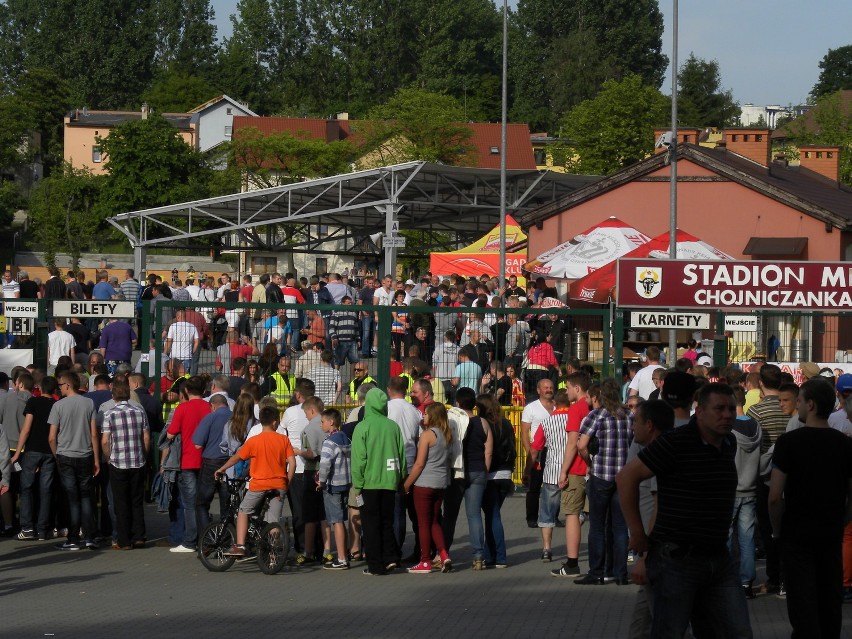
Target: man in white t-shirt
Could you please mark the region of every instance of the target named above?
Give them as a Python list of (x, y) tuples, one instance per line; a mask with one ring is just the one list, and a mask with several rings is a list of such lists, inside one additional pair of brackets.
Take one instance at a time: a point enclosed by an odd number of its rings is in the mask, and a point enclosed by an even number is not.
[(301, 555), (303, 551), (304, 535), (304, 521), (302, 515), (302, 505), (304, 490), (305, 459), (302, 454), (302, 434), (308, 424), (308, 420), (302, 407), (305, 400), (315, 395), (315, 385), (310, 379), (301, 379), (297, 384), (293, 392), (295, 403), (285, 410), (278, 431), (288, 437), (294, 450), (296, 462), (296, 472), (290, 483), (287, 494), (293, 518), (294, 546), (297, 554)]
[(540, 494), (543, 478), (542, 459), (534, 463), (530, 453), (531, 443), (540, 427), (541, 423), (551, 415), (555, 408), (554, 397), (554, 382), (546, 377), (538, 381), (537, 388), (539, 399), (527, 404), (523, 411), (521, 419), (521, 440), (527, 455), (527, 463), (524, 473), (528, 490), (526, 498), (526, 519), (529, 528), (538, 528), (538, 514)]
[[(5, 270), (2, 281), (2, 296), (3, 300), (14, 300), (20, 298), (20, 287), (17, 281), (13, 279), (12, 274), (10, 270)], [(5, 333), (6, 343), (5, 348), (11, 348), (15, 338), (8, 332)], [(0, 337), (4, 337), (1, 333)]]
[[(393, 298), (395, 292), (392, 287), (393, 283), (393, 278), (389, 275), (385, 275), (382, 279), (382, 286), (374, 291), (373, 304), (377, 306), (391, 306)], [(372, 352), (375, 356), (377, 349), (379, 313), (375, 313), (376, 328), (374, 332)]]
[(54, 322), (55, 329), (48, 334), (48, 374), (52, 375), (61, 356), (69, 356), (73, 363), (75, 355), (75, 340), (72, 334), (64, 330), (64, 320), (57, 318)]
[(657, 388), (653, 381), (653, 372), (657, 369), (663, 368), (660, 364), (660, 349), (656, 346), (649, 346), (645, 352), (647, 363), (645, 367), (638, 371), (628, 387), (628, 398), (637, 395), (644, 400), (648, 400), (651, 393), (653, 393)]
[(195, 326), (185, 319), (185, 313), (184, 309), (179, 309), (176, 313), (174, 322), (169, 326), (164, 346), (164, 352), (169, 354), (172, 359), (180, 360), (186, 370), (190, 370), (192, 364), (193, 354), (199, 347), (200, 337)]
[[(403, 378), (398, 376), (390, 379), (387, 386), (388, 404), (387, 403), (388, 417), (399, 426), (405, 446), (406, 461), (408, 468), (412, 468), (415, 460), (422, 416), (420, 410), (405, 399), (408, 389), (407, 381)], [(397, 493), (397, 511), (394, 518), (394, 531), (401, 549), (406, 535), (405, 513), (407, 510), (414, 532), (415, 543), (412, 553), (402, 561), (420, 561), (419, 532), (412, 494), (404, 495)]]

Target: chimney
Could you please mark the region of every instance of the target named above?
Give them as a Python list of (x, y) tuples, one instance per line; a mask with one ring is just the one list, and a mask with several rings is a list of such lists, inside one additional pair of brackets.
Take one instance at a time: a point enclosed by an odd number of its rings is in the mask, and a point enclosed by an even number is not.
[(347, 112), (338, 112), (336, 115), (336, 119), (339, 120), (349, 120), (349, 113)]
[(841, 148), (837, 146), (815, 145), (806, 145), (800, 147), (800, 166), (823, 176), (835, 182), (839, 182), (839, 173)]
[(339, 120), (335, 119), (327, 119), (326, 122), (326, 142), (330, 143), (331, 142), (339, 141), (341, 138), (341, 129)]
[(726, 150), (747, 158), (765, 167), (769, 167), (770, 155), (770, 141), (768, 128), (734, 128), (724, 130), (724, 141)]
[(147, 102), (143, 102), (142, 104), (141, 111), (142, 116), (141, 116), (143, 120), (147, 119), (150, 111), (149, 106)]
[[(686, 127), (684, 128), (678, 128), (677, 137), (677, 144), (682, 144), (686, 143), (696, 145), (699, 143), (699, 136), (701, 133), (701, 129)], [(655, 142), (660, 139), (661, 135), (670, 132), (670, 128), (658, 128), (654, 130), (654, 140)], [(663, 145), (659, 147), (655, 148), (655, 154), (667, 152), (669, 149)]]

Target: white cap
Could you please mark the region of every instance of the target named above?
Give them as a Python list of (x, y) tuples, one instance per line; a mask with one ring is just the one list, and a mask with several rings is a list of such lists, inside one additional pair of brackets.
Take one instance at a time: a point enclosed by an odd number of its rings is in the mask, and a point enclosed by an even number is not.
[(413, 280), (409, 279), (405, 282), (406, 287), (407, 286), (416, 286), (416, 284)]

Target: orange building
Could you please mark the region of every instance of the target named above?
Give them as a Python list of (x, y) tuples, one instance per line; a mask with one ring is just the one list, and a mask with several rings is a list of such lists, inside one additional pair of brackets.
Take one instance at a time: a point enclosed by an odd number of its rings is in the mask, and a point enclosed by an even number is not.
[[(766, 129), (727, 129), (714, 149), (697, 145), (699, 129), (678, 131), (677, 162), (677, 226), (738, 259), (773, 260), (852, 261), (852, 190), (838, 183), (839, 147), (802, 147), (800, 167), (788, 166), (784, 160), (770, 160), (770, 131)], [(655, 155), (578, 190), (558, 202), (520, 217), (519, 223), (528, 231), (529, 255), (534, 257), (568, 240), (581, 231), (614, 215), (652, 238), (669, 230), (670, 200), (670, 156), (663, 147)], [(852, 332), (834, 316), (813, 329), (814, 357), (834, 362), (835, 350), (852, 348)]]
[[(86, 109), (76, 110), (64, 117), (64, 160), (76, 168), (88, 168), (95, 174), (105, 174), (104, 165), (107, 159), (97, 143), (97, 137), (106, 138), (112, 129), (125, 122), (133, 120), (146, 119), (150, 111), (147, 104), (143, 104), (140, 112), (108, 111), (90, 111)], [(160, 114), (175, 127), (183, 140), (193, 148), (197, 148), (197, 125), (193, 118), (193, 114), (173, 113)]]

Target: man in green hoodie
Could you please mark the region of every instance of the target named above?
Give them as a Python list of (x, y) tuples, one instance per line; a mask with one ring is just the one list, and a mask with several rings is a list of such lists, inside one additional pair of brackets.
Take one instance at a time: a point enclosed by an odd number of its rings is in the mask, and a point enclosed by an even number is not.
[(363, 499), (361, 510), (363, 535), (368, 566), (363, 573), (369, 575), (382, 575), (394, 570), (399, 564), (401, 552), (394, 535), (393, 526), (395, 496), (407, 474), (407, 468), (404, 442), (398, 425), (387, 417), (388, 396), (381, 389), (373, 388), (366, 394), (363, 420), (357, 424), (352, 437), (352, 483), (355, 490)]

